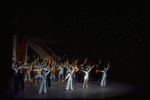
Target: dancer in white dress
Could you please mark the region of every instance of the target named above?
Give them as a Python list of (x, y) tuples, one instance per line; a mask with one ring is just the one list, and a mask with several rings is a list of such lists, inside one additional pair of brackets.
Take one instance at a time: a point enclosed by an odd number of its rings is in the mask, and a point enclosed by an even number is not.
[(84, 78), (83, 89), (85, 85), (86, 82), (86, 87), (88, 87), (87, 83), (88, 85), (88, 78), (89, 80), (88, 76), (89, 78), (89, 73), (94, 66), (92, 66), (92, 68), (88, 70), (88, 68), (86, 68), (86, 71), (80, 70), (83, 71), (85, 74)]

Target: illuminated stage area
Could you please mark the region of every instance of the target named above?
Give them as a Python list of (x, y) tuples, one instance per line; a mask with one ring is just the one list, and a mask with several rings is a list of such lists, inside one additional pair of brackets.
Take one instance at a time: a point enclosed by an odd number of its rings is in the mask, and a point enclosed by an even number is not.
[[(80, 98), (82, 99), (89, 98), (93, 99), (104, 98), (122, 98), (127, 97), (125, 98), (132, 97), (138, 97), (137, 93), (141, 91), (141, 89), (137, 88), (137, 87), (122, 83), (109, 80), (107, 82), (107, 86), (100, 86), (99, 83), (100, 83), (99, 81), (97, 82), (89, 81), (89, 87), (87, 88), (82, 88), (83, 84), (82, 83), (78, 84), (76, 79), (73, 80), (73, 86), (74, 90), (65, 90), (65, 89), (67, 82), (67, 81), (64, 82), (60, 85), (58, 85), (59, 81), (58, 83), (57, 79), (52, 79), (51, 82), (51, 87), (47, 87), (47, 91), (46, 95), (43, 91), (41, 94), (38, 93), (40, 85), (41, 84), (33, 85), (35, 84), (27, 85), (27, 82), (25, 82), (25, 87), (27, 87), (23, 90), (19, 89), (18, 94), (16, 95), (12, 95), (14, 96), (10, 98), (19, 98), (28, 99), (32, 98), (37, 99), (53, 99), (51, 98), (58, 99), (76, 99)], [(9, 89), (6, 93), (6, 97), (9, 98), (11, 95)]]

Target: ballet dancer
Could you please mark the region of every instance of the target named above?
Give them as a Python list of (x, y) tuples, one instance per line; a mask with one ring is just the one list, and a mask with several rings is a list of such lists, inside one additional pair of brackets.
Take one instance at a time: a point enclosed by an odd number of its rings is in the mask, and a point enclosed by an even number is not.
[(91, 69), (88, 70), (88, 68), (86, 68), (86, 71), (80, 70), (83, 71), (85, 74), (84, 78), (83, 89), (86, 83), (86, 87), (88, 87), (87, 83), (88, 85), (88, 78), (89, 80), (88, 76), (89, 78), (89, 73), (91, 70), (95, 65), (96, 64), (94, 64)]

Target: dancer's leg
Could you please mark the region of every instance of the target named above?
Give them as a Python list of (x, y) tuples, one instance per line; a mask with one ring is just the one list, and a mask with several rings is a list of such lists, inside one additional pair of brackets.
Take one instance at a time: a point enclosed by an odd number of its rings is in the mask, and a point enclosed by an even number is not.
[(105, 76), (103, 76), (101, 82), (101, 86), (105, 85), (104, 84), (104, 80)]
[(69, 80), (67, 81), (66, 90), (69, 90)]
[(42, 91), (42, 90), (44, 82), (42, 80), (42, 82), (39, 89), (39, 95)]
[(83, 88), (84, 88), (86, 80), (87, 79), (84, 79)]
[(70, 81), (70, 87), (73, 91), (74, 90), (72, 84), (72, 78)]
[(86, 81), (86, 87), (90, 87), (88, 85), (88, 78)]

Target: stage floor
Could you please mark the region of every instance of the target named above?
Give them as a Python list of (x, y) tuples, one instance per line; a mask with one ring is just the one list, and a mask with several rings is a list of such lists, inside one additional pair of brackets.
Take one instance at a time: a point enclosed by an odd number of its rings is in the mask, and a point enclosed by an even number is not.
[(47, 91), (46, 95), (42, 90), (42, 93), (40, 94), (38, 93), (40, 85), (39, 82), (37, 85), (31, 84), (32, 85), (27, 85), (27, 82), (25, 82), (25, 87), (27, 87), (23, 90), (20, 89), (20, 87), (18, 93), (16, 96), (13, 92), (13, 89), (10, 88), (13, 87), (13, 82), (9, 84), (11, 84), (9, 88), (5, 94), (6, 98), (22, 98), (26, 99), (30, 98), (39, 99), (48, 99), (50, 98), (65, 99), (69, 98), (67, 99), (90, 98), (96, 99), (99, 98), (113, 98), (124, 97), (132, 95), (137, 93), (141, 90), (140, 89), (134, 86), (132, 86), (128, 84), (117, 82), (109, 80), (107, 80), (107, 86), (100, 86), (100, 81), (97, 82), (89, 81), (88, 84), (89, 87), (87, 88), (82, 88), (83, 84), (82, 83), (78, 84), (76, 79), (73, 80), (73, 86), (74, 90), (65, 90), (66, 85), (67, 81), (65, 81), (60, 85), (58, 85), (59, 81), (58, 83), (57, 79), (52, 79), (51, 82), (51, 87), (47, 87)]

